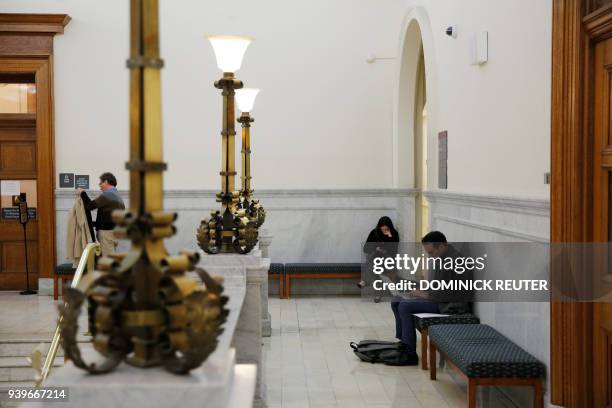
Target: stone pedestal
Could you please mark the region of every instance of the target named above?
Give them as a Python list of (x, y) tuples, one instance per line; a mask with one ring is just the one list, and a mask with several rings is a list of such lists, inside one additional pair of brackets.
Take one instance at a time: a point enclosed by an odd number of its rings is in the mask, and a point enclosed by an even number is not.
[[(75, 367), (71, 362), (53, 371), (44, 385), (48, 387), (67, 387), (69, 391), (69, 400), (60, 404), (64, 408), (90, 408), (107, 407), (130, 408), (136, 407), (159, 408), (175, 407), (188, 408), (244, 408), (253, 406), (256, 381), (256, 366), (246, 364), (236, 365), (236, 350), (231, 347), (238, 325), (246, 294), (244, 283), (245, 275), (239, 271), (224, 276), (228, 282), (242, 282), (242, 284), (225, 286), (225, 294), (229, 297), (228, 308), (230, 312), (216, 349), (202, 366), (195, 369), (185, 376), (172, 374), (159, 367), (140, 369), (122, 362), (113, 372), (102, 375), (91, 375)], [(99, 361), (101, 358), (89, 343), (82, 347), (82, 353), (86, 361)], [(58, 401), (27, 403), (20, 405), (26, 407), (58, 407)]]
[[(185, 408), (216, 408), (237, 407), (244, 408), (252, 406), (252, 400), (244, 400), (239, 404), (235, 403), (236, 396), (248, 393), (254, 394), (255, 376), (256, 371), (255, 366), (241, 365), (234, 365), (234, 354), (233, 349), (220, 365), (207, 362), (199, 369), (194, 370), (188, 375), (177, 375), (169, 373), (159, 367), (144, 369), (133, 367), (124, 363), (111, 373), (97, 376), (89, 375), (77, 368), (69, 362), (58, 370), (45, 384), (46, 387), (67, 387), (69, 394), (68, 402), (61, 401), (61, 406), (67, 408), (96, 408), (103, 407), (126, 408), (140, 407), (155, 408), (180, 407)], [(58, 401), (22, 404), (21, 407), (57, 407)]]
[[(263, 318), (268, 316), (267, 303), (267, 291), (264, 298), (264, 284), (267, 284), (267, 279), (269, 267), (269, 259), (262, 258), (260, 250), (254, 250), (249, 255), (227, 254), (210, 255), (203, 252), (199, 265), (213, 275), (218, 275), (226, 277), (225, 286), (228, 288), (238, 285), (246, 288), (243, 304), (238, 319), (237, 327), (232, 339), (232, 345), (237, 351), (237, 362), (244, 364), (257, 364), (257, 382), (255, 392), (255, 406), (265, 406), (266, 394), (262, 340), (262, 326), (270, 321)], [(241, 283), (239, 276), (243, 276)]]
[[(262, 335), (265, 337), (271, 337), (271, 316), (268, 310), (267, 304), (268, 292), (268, 281), (267, 278), (262, 287), (262, 301), (264, 305), (262, 327)], [(272, 241), (273, 236), (269, 232), (267, 229), (260, 229), (259, 234), (259, 241), (258, 245), (261, 252), (261, 256), (264, 258), (270, 259), (269, 252), (269, 247)]]
[(258, 241), (258, 245), (261, 252), (262, 257), (265, 258), (270, 258), (269, 253), (269, 248), (271, 244), (273, 236), (271, 235), (267, 229), (263, 228), (259, 230)]

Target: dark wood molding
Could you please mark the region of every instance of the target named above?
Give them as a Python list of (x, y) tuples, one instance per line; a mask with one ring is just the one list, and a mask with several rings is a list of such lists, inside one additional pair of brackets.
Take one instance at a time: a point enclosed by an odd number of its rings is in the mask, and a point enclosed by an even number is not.
[(8, 73), (35, 74), (36, 79), (37, 99), (36, 114), (3, 114), (0, 118), (8, 118), (12, 124), (19, 124), (24, 125), (31, 122), (34, 117), (36, 121), (37, 161), (38, 199), (38, 222), (37, 237), (46, 237), (37, 242), (39, 264), (38, 277), (49, 278), (53, 276), (54, 267), (56, 263), (55, 238), (55, 209), (54, 190), (55, 186), (54, 143), (53, 88), (52, 62), (51, 58), (0, 58), (0, 73)]
[(8, 13), (0, 13), (0, 32), (23, 33), (33, 33), (60, 34), (64, 33), (64, 27), (68, 24), (71, 19), (67, 14), (42, 14)]
[[(592, 77), (593, 47), (594, 41), (609, 37), (611, 31), (610, 2), (605, 4), (601, 1), (563, 0), (553, 0), (551, 143), (551, 242), (588, 242), (594, 240), (593, 167), (592, 114), (593, 81)], [(551, 379), (551, 403), (567, 407), (586, 407), (595, 406), (597, 397), (594, 387), (593, 323), (597, 305), (590, 303), (568, 303), (551, 303)], [(552, 262), (550, 278), (558, 284), (563, 283), (563, 266)]]
[[(584, 13), (584, 4), (579, 0), (553, 0), (553, 19), (551, 145), (551, 242), (580, 242), (586, 238), (584, 227), (589, 222), (581, 222), (589, 213), (587, 203), (582, 199), (588, 195), (584, 184), (574, 181), (585, 177), (584, 156), (588, 150), (583, 145), (583, 97), (585, 90), (583, 80), (584, 56), (582, 51), (585, 38), (582, 21)], [(588, 390), (590, 371), (576, 365), (576, 360), (590, 359), (590, 330), (583, 325), (589, 313), (587, 305), (568, 303), (551, 303), (551, 380), (551, 403), (571, 407), (592, 406)], [(563, 278), (558, 276), (557, 265), (552, 264), (551, 277), (555, 282)]]
[(599, 39), (603, 39), (612, 35), (612, 2), (604, 6), (599, 8), (584, 17), (583, 21), (586, 32), (592, 40)]
[(17, 84), (21, 84), (34, 83), (35, 79), (34, 75), (30, 74), (6, 74), (0, 73), (0, 84), (11, 83)]
[(35, 57), (40, 56), (49, 57), (53, 55), (53, 37), (64, 32), (64, 28), (70, 20), (69, 16), (65, 14), (24, 14), (0, 13), (0, 56), (16, 56)]
[(51, 278), (56, 264), (55, 219), (55, 203), (54, 199), (55, 171), (53, 77), (53, 40), (55, 35), (63, 33), (66, 25), (71, 19), (65, 14), (12, 14), (0, 13), (0, 77), (12, 76), (14, 81), (34, 78), (36, 89), (36, 112), (35, 116), (24, 114), (14, 115), (10, 117), (4, 115), (5, 125), (14, 127), (25, 126), (34, 120), (36, 124), (36, 163), (37, 171), (38, 219), (36, 223), (36, 232), (33, 236), (40, 237), (37, 244), (38, 268), (37, 277)]
[(26, 128), (35, 126), (36, 122), (36, 113), (0, 113), (0, 128), (6, 129), (7, 128)]

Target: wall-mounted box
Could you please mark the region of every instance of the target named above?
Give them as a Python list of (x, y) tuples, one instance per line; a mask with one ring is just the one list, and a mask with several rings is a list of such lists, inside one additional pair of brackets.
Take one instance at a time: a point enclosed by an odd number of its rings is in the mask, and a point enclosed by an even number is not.
[(485, 64), (488, 60), (488, 31), (483, 31), (481, 32), (471, 34), (470, 43), (470, 61), (472, 65), (480, 65)]

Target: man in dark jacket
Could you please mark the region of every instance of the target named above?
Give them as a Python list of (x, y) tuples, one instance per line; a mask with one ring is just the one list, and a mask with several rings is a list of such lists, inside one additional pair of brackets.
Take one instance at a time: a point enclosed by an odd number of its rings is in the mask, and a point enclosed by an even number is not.
[[(416, 351), (416, 335), (413, 315), (419, 313), (431, 313), (452, 314), (469, 313), (471, 308), (469, 303), (461, 301), (464, 296), (458, 296), (461, 298), (456, 300), (457, 294), (449, 293), (438, 293), (434, 294), (413, 290), (412, 294), (415, 298), (391, 303), (396, 325), (396, 336), (400, 341), (400, 350), (396, 359), (396, 365), (418, 365), (418, 358)], [(460, 253), (451, 245), (447, 243), (446, 237), (440, 231), (433, 231), (423, 237), (422, 244), (425, 251), (430, 257), (444, 259), (461, 257)], [(446, 280), (453, 278), (454, 271), (433, 270), (430, 279)], [(469, 279), (469, 273), (464, 277)]]
[(117, 181), (115, 177), (112, 173), (106, 172), (101, 175), (99, 185), (102, 194), (92, 200), (83, 189), (78, 189), (77, 192), (83, 200), (86, 209), (90, 211), (97, 210), (96, 220), (94, 224), (97, 232), (97, 239), (101, 246), (103, 257), (115, 252), (118, 243), (112, 231), (116, 225), (112, 221), (112, 211), (126, 208), (120, 196), (116, 187)]

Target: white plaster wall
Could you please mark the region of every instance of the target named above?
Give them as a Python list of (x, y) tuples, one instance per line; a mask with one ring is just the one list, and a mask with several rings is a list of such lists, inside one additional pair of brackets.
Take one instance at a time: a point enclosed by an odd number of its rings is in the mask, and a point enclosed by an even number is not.
[[(191, 0), (160, 0), (161, 53), (167, 65), (162, 71), (165, 156), (170, 168), (164, 177), (167, 189), (196, 189), (217, 188), (220, 156), (221, 95), (212, 83), (221, 75), (216, 66), (212, 49), (205, 38), (207, 33), (244, 34), (257, 38), (246, 54), (239, 76), (247, 86), (262, 88), (254, 112), (256, 123), (252, 126), (254, 188), (392, 188), (392, 128), (393, 62), (384, 60), (373, 64), (366, 63), (367, 54), (388, 56), (394, 53), (403, 7), (401, 0), (387, 0), (383, 7), (378, 0), (317, 0), (300, 2), (277, 0), (218, 2)], [(2, 0), (2, 12), (68, 13), (72, 18), (64, 34), (55, 38), (56, 171), (89, 174), (94, 178), (107, 169), (117, 173), (120, 187), (127, 188), (127, 172), (123, 170), (128, 151), (128, 71), (125, 66), (128, 50), (128, 0)]]
[[(543, 184), (543, 175), (549, 168), (551, 25), (551, 0), (519, 0), (492, 3), (487, 0), (386, 0), (285, 2), (280, 0), (236, 1), (229, 7), (222, 2), (172, 1), (160, 1), (162, 58), (167, 62), (162, 74), (165, 154), (170, 167), (165, 176), (166, 189), (217, 188), (220, 163), (219, 134), (221, 100), (212, 83), (219, 76), (212, 50), (203, 36), (208, 33), (250, 34), (257, 39), (247, 52), (240, 76), (248, 86), (263, 88), (254, 111), (256, 122), (253, 128), (254, 180), (255, 188), (380, 188), (413, 186), (411, 140), (398, 129), (398, 122), (411, 122), (413, 111), (403, 112), (398, 105), (405, 31), (413, 18), (419, 22), (424, 42), (428, 85), (429, 154), (429, 189), (437, 187), (437, 132), (449, 131), (449, 191), (548, 196), (548, 187)], [(64, 34), (55, 38), (56, 171), (90, 174), (93, 180), (104, 170), (116, 171), (120, 185), (127, 188), (127, 174), (123, 168), (127, 157), (128, 117), (128, 72), (124, 65), (128, 52), (128, 1), (110, 0), (102, 4), (89, 0), (4, 0), (3, 12), (44, 12), (67, 13), (73, 17)], [(489, 62), (481, 67), (469, 65), (469, 35), (480, 30), (489, 31)], [(443, 32), (450, 23), (458, 25), (459, 37), (453, 40)], [(386, 58), (368, 65), (365, 60), (369, 53)]]
[[(414, 191), (406, 189), (361, 189), (357, 190), (259, 190), (256, 194), (266, 210), (266, 220), (263, 227), (272, 237), (269, 253), (272, 262), (361, 262), (362, 244), (381, 216), (390, 216), (401, 237), (414, 237)], [(164, 204), (166, 210), (179, 213), (175, 224), (179, 233), (165, 242), (170, 253), (176, 253), (182, 249), (197, 249), (196, 232), (201, 220), (210, 216), (210, 210), (219, 208), (215, 198), (215, 190), (166, 190)], [(69, 212), (74, 202), (74, 193), (64, 190), (56, 190), (56, 223), (57, 257), (58, 263), (66, 262), (65, 254), (66, 226)], [(120, 191), (127, 205), (128, 192)], [(129, 242), (122, 241), (123, 250), (129, 249)], [(91, 192), (92, 197), (97, 193)]]
[[(512, 196), (484, 195), (442, 192), (430, 192), (426, 194), (430, 204), (430, 224), (432, 229), (443, 231), (450, 242), (533, 242), (544, 243), (549, 241), (550, 220), (548, 200)], [(484, 324), (489, 324), (540, 360), (550, 369), (550, 304), (545, 302), (480, 302), (475, 304), (475, 312)], [(531, 394), (522, 387), (502, 387), (500, 393), (491, 398), (500, 398), (495, 406), (501, 406), (501, 400), (511, 399), (516, 406), (531, 406)], [(549, 385), (547, 385), (546, 400), (549, 400)]]
[[(406, 0), (402, 31), (399, 36), (398, 55), (402, 55), (406, 31), (414, 19), (420, 24), (423, 39), (427, 79), (429, 143), (429, 189), (437, 189), (437, 133), (448, 129), (448, 189), (452, 191), (539, 197), (547, 197), (550, 189), (544, 183), (544, 173), (550, 169), (550, 105), (552, 0), (533, 1), (527, 0), (500, 1), (478, 0)], [(484, 66), (471, 66), (469, 58), (469, 39), (471, 34), (484, 30), (489, 32), (489, 60)], [(401, 146), (403, 139), (411, 136), (402, 123), (404, 114), (412, 117), (413, 111), (401, 111), (402, 90), (398, 89), (395, 99), (394, 146)], [(396, 171), (395, 182), (402, 186), (412, 186), (411, 174)], [(413, 153), (406, 148), (396, 151), (396, 169), (401, 169), (401, 159)], [(458, 25), (458, 37), (453, 39), (444, 33), (448, 25)], [(400, 57), (396, 65), (397, 82), (401, 83), (402, 66)]]

